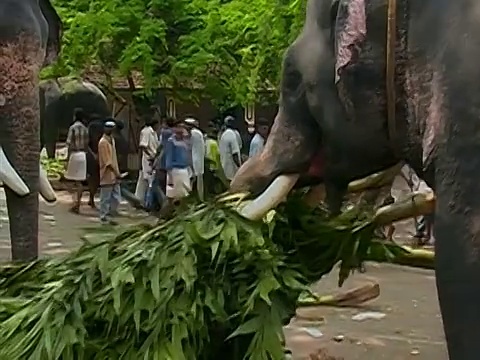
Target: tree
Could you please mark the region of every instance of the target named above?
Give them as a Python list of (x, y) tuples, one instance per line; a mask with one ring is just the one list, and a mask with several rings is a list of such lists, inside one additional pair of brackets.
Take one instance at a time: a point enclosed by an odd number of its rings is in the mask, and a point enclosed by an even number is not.
[(65, 24), (62, 54), (57, 64), (45, 70), (42, 76), (51, 77), (82, 74), (91, 68), (104, 75), (108, 86), (113, 76), (131, 77), (133, 73), (141, 73), (144, 84), (143, 92), (148, 95), (154, 88), (167, 86), (177, 90), (200, 87), (203, 94), (221, 103), (233, 105), (261, 100), (262, 91), (274, 89), (278, 83), (283, 51), (298, 33), (303, 22), (303, 14), (306, 0), (191, 0), (89, 0), (54, 0), (54, 4)]

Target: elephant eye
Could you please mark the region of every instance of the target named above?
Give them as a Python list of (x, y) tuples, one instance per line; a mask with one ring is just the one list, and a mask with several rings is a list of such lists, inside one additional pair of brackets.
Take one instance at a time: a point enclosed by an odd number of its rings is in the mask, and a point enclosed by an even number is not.
[(296, 93), (300, 87), (302, 83), (302, 74), (298, 70), (291, 56), (287, 55), (284, 61), (283, 71), (282, 86), (282, 92), (292, 93)]

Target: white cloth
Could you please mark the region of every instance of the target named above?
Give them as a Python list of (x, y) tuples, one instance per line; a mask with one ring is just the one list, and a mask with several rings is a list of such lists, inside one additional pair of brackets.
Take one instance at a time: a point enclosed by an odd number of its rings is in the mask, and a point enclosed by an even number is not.
[(260, 134), (256, 133), (252, 140), (250, 144), (249, 155), (250, 158), (256, 155), (257, 154), (262, 152), (265, 142), (265, 140)]
[[(140, 137), (139, 146), (147, 148), (149, 153), (152, 155), (155, 155), (160, 144), (158, 135), (155, 131), (151, 126), (145, 126), (140, 133)], [(149, 180), (152, 169), (150, 161), (151, 160), (142, 150), (142, 175), (145, 180)]]
[(223, 133), (220, 139), (219, 144), (219, 148), (221, 164), (225, 175), (227, 179), (232, 180), (239, 168), (235, 162), (233, 157), (236, 153), (240, 158), (240, 148), (237, 135), (234, 129), (226, 129)]
[(145, 175), (144, 176), (143, 171), (139, 171), (139, 174), (136, 186), (135, 195), (143, 205), (144, 202), (146, 193), (149, 183), (151, 176)]
[(235, 129), (232, 131), (234, 131), (237, 138), (238, 143), (240, 151), (242, 149), (243, 145), (242, 139), (239, 131)]
[(67, 180), (78, 181), (85, 181), (87, 178), (87, 169), (86, 152), (82, 151), (78, 151), (71, 153), (68, 163), (67, 168), (64, 176)]
[(192, 158), (192, 164), (193, 176), (199, 176), (204, 174), (205, 152), (205, 142), (203, 134), (199, 129), (193, 128), (191, 131), (191, 137), (190, 142), (191, 140)]
[(191, 183), (189, 174), (188, 169), (184, 168), (185, 169), (175, 168), (170, 172), (171, 178), (169, 178), (169, 185), (167, 185), (166, 194), (167, 197), (173, 199), (179, 199), (188, 196), (191, 191)]
[(401, 171), (403, 175), (406, 179), (410, 179), (413, 185), (413, 191), (418, 191), (424, 193), (433, 191), (426, 183), (426, 182), (419, 178), (417, 174), (415, 172), (410, 166), (406, 165), (404, 165), (401, 170)]

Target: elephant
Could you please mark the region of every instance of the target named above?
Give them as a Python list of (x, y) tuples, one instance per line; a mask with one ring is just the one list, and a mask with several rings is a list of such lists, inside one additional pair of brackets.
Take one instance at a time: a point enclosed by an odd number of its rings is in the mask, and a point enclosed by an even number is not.
[(82, 108), (88, 115), (94, 115), (99, 118), (104, 119), (111, 115), (107, 99), (103, 92), (94, 84), (81, 79), (64, 77), (66, 78), (62, 78), (45, 80), (40, 82), (40, 119), (41, 127), (40, 131), (41, 149), (46, 148), (48, 157), (55, 158), (56, 143), (60, 135), (66, 135), (67, 131), (73, 120), (73, 113), (75, 108)]
[[(230, 191), (249, 191), (257, 196), (253, 202), (256, 208), (248, 215), (252, 218), (278, 204), (292, 188), (306, 184), (325, 184), (327, 202), (333, 214), (338, 212), (349, 182), (401, 162), (407, 163), (434, 190), (436, 198), (434, 226), (437, 288), (449, 358), (453, 360), (478, 360), (480, 348), (480, 197), (476, 196), (480, 182), (480, 68), (475, 61), (480, 58), (480, 3), (476, 0), (308, 0), (303, 31), (285, 52), (281, 77), (279, 108), (270, 134), (262, 153), (247, 161), (238, 171), (231, 184)], [(393, 67), (388, 67), (387, 54), (394, 53)], [(394, 76), (387, 76), (387, 68), (394, 70)], [(393, 46), (387, 46), (387, 39), (394, 38)]]
[(48, 201), (56, 201), (55, 193), (48, 182), (46, 172), (40, 168), (39, 73), (41, 68), (54, 62), (59, 54), (62, 29), (62, 22), (49, 0), (0, 0), (0, 182), (4, 183), (10, 227), (13, 260), (30, 260), (38, 257), (38, 235), (39, 193)]

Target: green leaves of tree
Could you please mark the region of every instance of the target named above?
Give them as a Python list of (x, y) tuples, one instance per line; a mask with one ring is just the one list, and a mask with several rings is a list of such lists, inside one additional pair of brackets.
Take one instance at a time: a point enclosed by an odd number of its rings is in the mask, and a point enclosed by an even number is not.
[(265, 90), (275, 89), (278, 83), (283, 53), (290, 43), (299, 33), (304, 16), (305, 0), (162, 0), (54, 0), (54, 5), (64, 22), (65, 28), (62, 53), (58, 63), (44, 71), (44, 77), (79, 75), (88, 69), (110, 78), (117, 75), (125, 76), (137, 72), (143, 76), (146, 94), (156, 87), (170, 86), (176, 89), (198, 87), (203, 88), (203, 94), (212, 98), (218, 103), (239, 104), (261, 100)]

